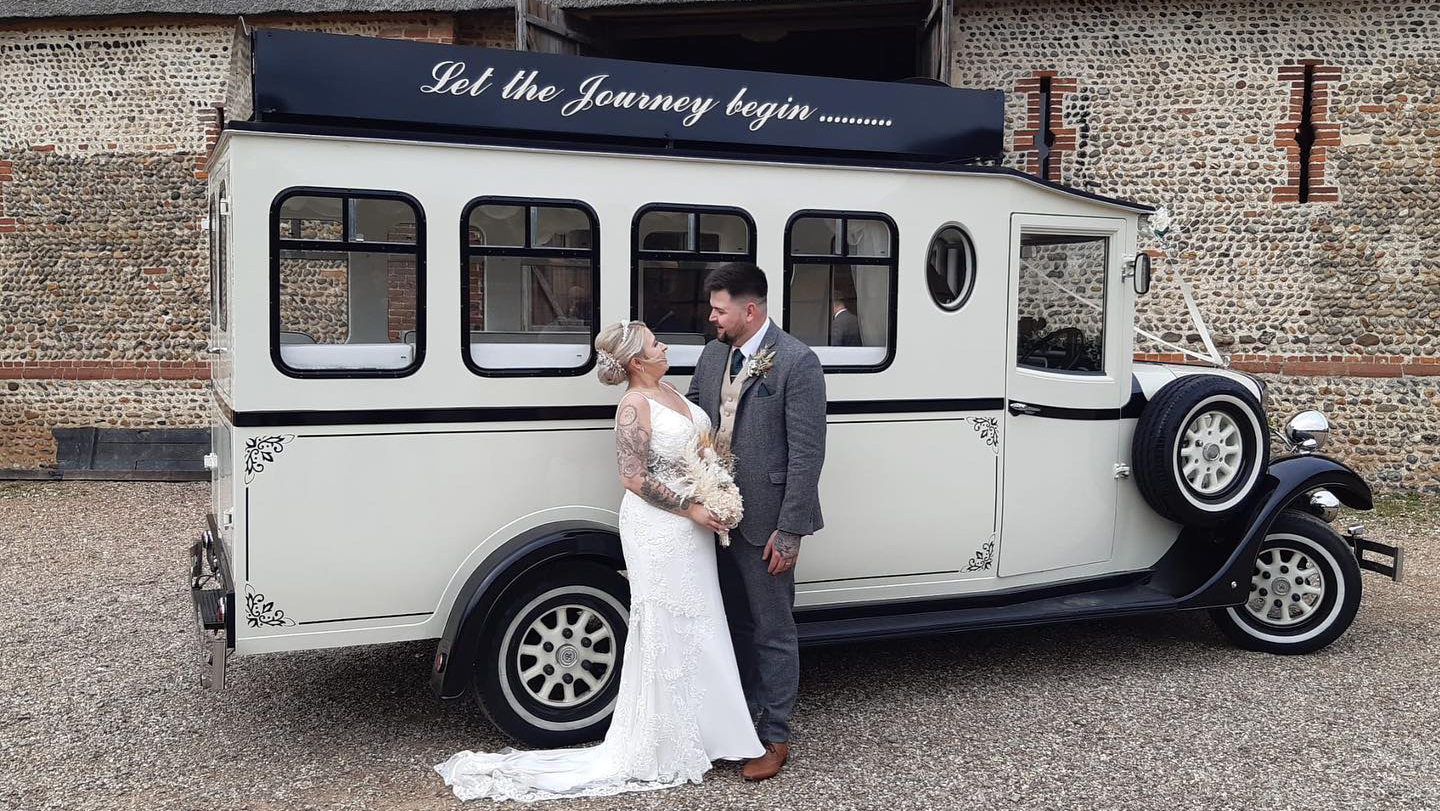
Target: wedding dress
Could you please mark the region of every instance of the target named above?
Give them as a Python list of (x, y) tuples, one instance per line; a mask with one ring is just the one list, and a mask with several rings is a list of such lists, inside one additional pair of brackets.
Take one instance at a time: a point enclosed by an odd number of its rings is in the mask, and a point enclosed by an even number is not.
[[(604, 740), (592, 747), (491, 753), (460, 752), (435, 768), (460, 799), (535, 800), (608, 795), (699, 783), (714, 759), (735, 760), (758, 757), (765, 752), (755, 733), (744, 698), (722, 602), (716, 570), (716, 543), (712, 533), (689, 519), (651, 505), (627, 490), (620, 505), (619, 526), (631, 593), (629, 625), (613, 718)], [(682, 397), (692, 419), (647, 397), (651, 416), (650, 475), (670, 487), (679, 477), (679, 456), (698, 430), (710, 430), (705, 411)]]

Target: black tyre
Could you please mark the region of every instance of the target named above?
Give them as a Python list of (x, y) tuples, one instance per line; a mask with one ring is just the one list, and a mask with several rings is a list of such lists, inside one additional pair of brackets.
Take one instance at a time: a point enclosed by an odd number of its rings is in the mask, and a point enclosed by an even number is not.
[(626, 579), (609, 566), (587, 561), (570, 561), (551, 565), (508, 588), (488, 626), (474, 668), (473, 688), (480, 707), (498, 728), (529, 746), (558, 747), (599, 739), (608, 727), (617, 694), (628, 621), (629, 588)]
[(1290, 509), (1279, 516), (1262, 544), (1256, 560), (1247, 603), (1210, 612), (1220, 629), (1238, 646), (1252, 650), (1283, 654), (1306, 654), (1329, 645), (1349, 628), (1358, 610), (1362, 586), (1360, 570), (1352, 549), (1329, 525), (1314, 516)]
[(1253, 494), (1269, 462), (1269, 437), (1264, 410), (1250, 391), (1236, 381), (1216, 375), (1192, 375), (1175, 380), (1161, 389), (1140, 414), (1132, 444), (1132, 468), (1139, 491), (1152, 508), (1168, 519), (1187, 526), (1216, 526), (1241, 511)]

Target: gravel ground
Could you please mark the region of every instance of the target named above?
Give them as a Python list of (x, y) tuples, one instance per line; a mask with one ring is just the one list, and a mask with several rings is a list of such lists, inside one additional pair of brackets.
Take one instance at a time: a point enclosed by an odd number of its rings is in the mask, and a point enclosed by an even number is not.
[[(1434, 634), (1440, 603), (1425, 598), (1440, 582), (1440, 501), (1396, 501), (1368, 519), (1372, 536), (1407, 546), (1407, 581), (1398, 585), (1368, 573), (1361, 613), (1349, 633), (1325, 651), (1304, 657), (1280, 657), (1232, 649), (1200, 615), (1100, 622), (887, 644), (860, 644), (804, 652), (795, 759), (779, 779), (746, 785), (733, 765), (719, 766), (702, 786), (545, 806), (551, 809), (931, 809), (1399, 809), (1440, 808), (1440, 656)], [(432, 642), (233, 659), (229, 689), (214, 695), (198, 687), (199, 652), (185, 579), (186, 548), (206, 507), (208, 484), (71, 483), (0, 485), (0, 809), (449, 809), (460, 807), (429, 767), (459, 749), (497, 749), (506, 743), (467, 703), (441, 704), (427, 690)]]

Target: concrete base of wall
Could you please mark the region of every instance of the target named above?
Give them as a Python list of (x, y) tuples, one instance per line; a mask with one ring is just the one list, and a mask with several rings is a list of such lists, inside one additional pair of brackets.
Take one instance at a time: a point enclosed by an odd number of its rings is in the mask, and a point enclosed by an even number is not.
[(74, 481), (78, 480), (99, 481), (157, 481), (161, 482), (204, 481), (210, 478), (209, 472), (204, 470), (197, 471), (181, 470), (177, 471), (157, 470), (138, 471), (94, 470), (63, 470), (56, 468), (44, 468), (40, 469), (0, 469), (0, 481)]

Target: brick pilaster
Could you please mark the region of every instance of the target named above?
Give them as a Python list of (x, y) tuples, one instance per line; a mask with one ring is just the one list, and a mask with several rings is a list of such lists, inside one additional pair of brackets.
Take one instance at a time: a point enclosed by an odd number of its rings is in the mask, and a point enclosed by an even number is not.
[(195, 158), (194, 176), (198, 179), (208, 179), (208, 173), (206, 167), (218, 141), (219, 134), (223, 126), (223, 102), (216, 101), (206, 108), (199, 111), (197, 116), (199, 125), (204, 135), (205, 150)]
[[(387, 330), (388, 340), (393, 343), (401, 342), (404, 332), (417, 329), (417, 270), (414, 256), (391, 255), (386, 260), (387, 274)], [(390, 229), (386, 237), (393, 242), (416, 241), (416, 226), (412, 223), (406, 223)]]
[(16, 221), (14, 217), (6, 216), (4, 206), (4, 184), (13, 181), (12, 161), (0, 160), (0, 234), (16, 231)]
[(1287, 179), (1273, 190), (1273, 202), (1299, 202), (1301, 176), (1304, 169), (1299, 134), (1306, 108), (1306, 67), (1311, 69), (1311, 98), (1309, 108), (1310, 120), (1315, 136), (1310, 152), (1308, 202), (1338, 202), (1338, 188), (1325, 182), (1326, 159), (1330, 148), (1340, 144), (1340, 124), (1329, 122), (1331, 87), (1341, 79), (1340, 68), (1323, 65), (1319, 60), (1309, 59), (1279, 68), (1279, 82), (1290, 85), (1290, 97), (1286, 119), (1275, 126), (1274, 147), (1285, 150), (1287, 157)]
[[(1023, 128), (1015, 132), (1013, 146), (1015, 151), (1026, 154), (1026, 171), (1054, 182), (1061, 182), (1061, 160), (1063, 153), (1074, 151), (1077, 141), (1077, 128), (1064, 126), (1063, 107), (1065, 96), (1078, 91), (1078, 80), (1073, 78), (1060, 78), (1055, 70), (1039, 70), (1016, 83), (1015, 92), (1025, 94), (1028, 100), (1026, 121)], [(1042, 171), (1042, 148), (1048, 133), (1052, 139), (1048, 171)], [(1049, 106), (1045, 107), (1043, 85), (1044, 79), (1049, 79)]]

